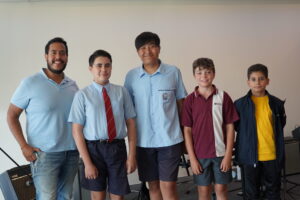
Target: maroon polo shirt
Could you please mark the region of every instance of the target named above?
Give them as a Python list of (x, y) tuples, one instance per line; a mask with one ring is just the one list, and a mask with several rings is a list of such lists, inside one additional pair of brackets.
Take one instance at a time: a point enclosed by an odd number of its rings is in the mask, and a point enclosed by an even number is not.
[[(186, 127), (192, 127), (192, 133), (194, 146), (194, 150), (196, 155), (198, 159), (209, 158), (216, 158), (215, 138), (214, 133), (213, 123), (216, 123), (213, 117), (212, 107), (213, 99), (213, 95), (217, 94), (218, 90), (215, 88), (214, 92), (206, 99), (198, 92), (198, 87), (196, 87), (193, 93), (189, 94), (186, 98), (183, 105), (182, 116), (182, 125)], [(215, 133), (218, 134), (224, 134), (224, 142), (226, 146), (226, 141), (225, 126), (238, 120), (238, 115), (235, 108), (231, 98), (226, 92), (224, 92), (222, 108), (223, 119), (223, 123), (222, 125), (223, 129), (223, 133)]]

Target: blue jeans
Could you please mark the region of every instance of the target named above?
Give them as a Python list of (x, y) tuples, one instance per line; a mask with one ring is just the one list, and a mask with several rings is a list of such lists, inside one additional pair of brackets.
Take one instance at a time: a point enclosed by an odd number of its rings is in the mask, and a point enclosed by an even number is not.
[(45, 153), (47, 152), (36, 152), (37, 160), (31, 163), (31, 170), (34, 183), (36, 190), (36, 200), (71, 200), (72, 196), (73, 182), (78, 169), (79, 153), (75, 150), (71, 151), (57, 152)]

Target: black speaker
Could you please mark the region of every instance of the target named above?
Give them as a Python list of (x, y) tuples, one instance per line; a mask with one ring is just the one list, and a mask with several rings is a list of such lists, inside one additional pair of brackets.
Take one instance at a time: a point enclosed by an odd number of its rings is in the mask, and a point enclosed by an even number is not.
[(0, 185), (3, 195), (6, 200), (34, 200), (35, 198), (35, 188), (31, 177), (31, 173), (30, 166), (28, 165), (24, 165), (22, 166), (13, 168), (4, 172), (0, 175)]
[(294, 138), (288, 137), (286, 138), (285, 139), (285, 146), (286, 164), (286, 175), (300, 174), (300, 151), (299, 146), (300, 148), (299, 140)]

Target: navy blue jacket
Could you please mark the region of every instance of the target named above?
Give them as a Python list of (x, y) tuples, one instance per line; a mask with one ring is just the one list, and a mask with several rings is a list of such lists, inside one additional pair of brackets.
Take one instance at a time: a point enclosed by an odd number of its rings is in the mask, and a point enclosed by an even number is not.
[[(234, 102), (235, 105), (240, 118), (235, 124), (235, 128), (237, 135), (235, 145), (235, 161), (239, 164), (256, 164), (258, 161), (258, 156), (256, 120), (255, 117), (255, 106), (251, 98), (252, 93), (250, 89), (246, 96), (242, 97)], [(276, 157), (277, 162), (279, 167), (282, 168), (284, 165), (285, 159), (284, 140), (284, 136), (283, 129), (286, 123), (286, 118), (284, 106), (285, 102), (281, 100), (276, 97), (271, 95), (266, 91), (269, 98), (269, 106), (272, 111), (273, 121), (273, 127), (275, 139)]]

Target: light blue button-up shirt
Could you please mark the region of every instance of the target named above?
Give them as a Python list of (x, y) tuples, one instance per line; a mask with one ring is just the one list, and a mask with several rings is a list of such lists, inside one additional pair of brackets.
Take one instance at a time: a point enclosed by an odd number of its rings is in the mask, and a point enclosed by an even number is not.
[(170, 146), (182, 142), (183, 140), (182, 134), (180, 128), (177, 106), (177, 100), (184, 98), (187, 94), (183, 83), (180, 70), (176, 67), (162, 63), (156, 72), (152, 74), (145, 72), (142, 66), (135, 68), (128, 72), (125, 81), (125, 86), (128, 90), (132, 98), (136, 110), (137, 116), (136, 120), (137, 124), (137, 146), (144, 147), (159, 147)]
[[(69, 122), (80, 124), (83, 126), (83, 132), (85, 139), (90, 140), (108, 139), (107, 123), (106, 118), (105, 106), (102, 91), (103, 86), (94, 82), (88, 86), (77, 92), (74, 98), (71, 109), (69, 118)], [(136, 115), (134, 109), (131, 98), (126, 88), (116, 85), (108, 83), (103, 87), (105, 87), (110, 98), (115, 122), (116, 128), (116, 138), (121, 139), (127, 136), (126, 124), (126, 120), (131, 118), (135, 118)]]
[(11, 103), (20, 108), (25, 110), (26, 116), (26, 125), (27, 141), (31, 146), (39, 148), (45, 152), (58, 152), (70, 150), (75, 150), (76, 146), (72, 136), (71, 128), (71, 124), (67, 122), (69, 113), (73, 98), (78, 88), (74, 81), (65, 76), (62, 82), (58, 84), (47, 77), (42, 69), (40, 72), (23, 80), (15, 92), (11, 100)]

